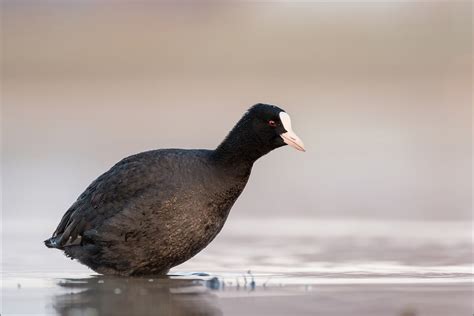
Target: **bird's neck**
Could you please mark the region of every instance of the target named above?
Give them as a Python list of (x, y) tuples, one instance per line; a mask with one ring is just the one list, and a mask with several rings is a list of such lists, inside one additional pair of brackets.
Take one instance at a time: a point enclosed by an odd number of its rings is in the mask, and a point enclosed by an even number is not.
[(215, 161), (227, 167), (234, 168), (251, 168), (255, 161), (272, 150), (264, 145), (258, 135), (253, 131), (252, 122), (248, 117), (244, 116), (230, 132), (224, 140), (214, 151), (212, 156)]

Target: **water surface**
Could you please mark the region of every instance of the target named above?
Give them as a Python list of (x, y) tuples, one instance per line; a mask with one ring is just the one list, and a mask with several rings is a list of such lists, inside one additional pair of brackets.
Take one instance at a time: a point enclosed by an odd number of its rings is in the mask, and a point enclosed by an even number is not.
[(24, 224), (21, 232), (13, 221), (3, 227), (2, 315), (36, 314), (42, 315), (366, 315), (412, 316), (417, 315), (471, 315), (473, 311), (472, 300), (472, 256), (470, 223), (456, 222), (427, 222), (348, 220), (313, 220), (293, 219), (237, 220), (230, 220), (219, 237), (206, 249), (193, 259), (173, 269), (167, 277), (127, 278), (100, 276), (85, 267), (64, 257), (60, 252), (45, 248), (40, 242), (46, 237), (40, 223)]

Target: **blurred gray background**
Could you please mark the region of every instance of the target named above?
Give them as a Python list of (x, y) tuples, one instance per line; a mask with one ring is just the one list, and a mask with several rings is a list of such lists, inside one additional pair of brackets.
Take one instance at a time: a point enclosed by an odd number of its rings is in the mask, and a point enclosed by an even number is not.
[(290, 112), (295, 130), (305, 142), (308, 151), (304, 155), (286, 147), (270, 154), (257, 162), (248, 186), (231, 213), (231, 218), (275, 217), (354, 218), (385, 220), (469, 220), (472, 215), (472, 128), (472, 2), (440, 2), (292, 3), (282, 2), (207, 4), (155, 4), (145, 2), (80, 1), (2, 1), (2, 159), (3, 223), (46, 221), (45, 236), (50, 234), (65, 211), (92, 180), (125, 156), (153, 148), (214, 148), (249, 106), (258, 102), (277, 104)]

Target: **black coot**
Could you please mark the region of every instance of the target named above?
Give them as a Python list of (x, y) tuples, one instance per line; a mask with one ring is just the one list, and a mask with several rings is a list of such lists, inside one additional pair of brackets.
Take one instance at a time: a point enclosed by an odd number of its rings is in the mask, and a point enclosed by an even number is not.
[(99, 273), (119, 275), (153, 275), (166, 273), (171, 268), (191, 258), (208, 245), (221, 230), (232, 206), (245, 187), (255, 161), (272, 150), (287, 144), (304, 152), (304, 145), (292, 130), (290, 116), (277, 106), (258, 104), (249, 109), (221, 144), (214, 150), (161, 149), (144, 152), (123, 159), (94, 181), (67, 211), (50, 239), (45, 241), (46, 247), (62, 249), (69, 257), (76, 259)]

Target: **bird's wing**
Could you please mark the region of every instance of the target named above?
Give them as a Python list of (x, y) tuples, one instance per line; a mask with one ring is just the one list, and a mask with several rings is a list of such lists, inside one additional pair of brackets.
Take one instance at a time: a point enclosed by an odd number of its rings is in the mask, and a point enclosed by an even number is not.
[(156, 159), (156, 155), (152, 155), (147, 152), (126, 158), (118, 163), (105, 173), (98, 178), (82, 193), (74, 204), (70, 207), (61, 220), (52, 237), (44, 243), (49, 247), (62, 248), (65, 246), (77, 243), (78, 237), (83, 235), (84, 231), (91, 229), (96, 227), (106, 220), (121, 212), (131, 200), (142, 195), (152, 186), (156, 186), (157, 179), (156, 173), (160, 171), (165, 171), (160, 166), (160, 159)]

